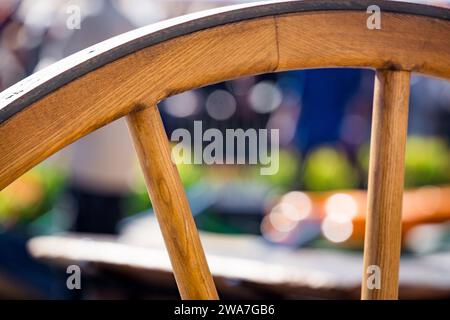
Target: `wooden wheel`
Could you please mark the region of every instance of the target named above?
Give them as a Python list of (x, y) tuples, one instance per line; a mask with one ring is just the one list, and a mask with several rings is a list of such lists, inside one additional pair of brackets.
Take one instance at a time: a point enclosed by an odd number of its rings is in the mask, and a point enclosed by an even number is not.
[[(156, 106), (159, 101), (179, 92), (238, 77), (270, 72), (304, 68), (343, 67), (373, 68), (377, 70), (376, 77), (369, 180), (369, 194), (362, 292), (362, 299), (397, 299), (400, 246), (400, 227), (405, 141), (406, 137), (410, 71), (450, 79), (450, 10), (420, 5), (382, 1), (317, 0), (309, 1), (240, 5), (198, 13), (170, 20), (126, 33), (79, 52), (25, 79), (0, 94), (0, 189), (6, 186), (35, 165), (70, 143), (126, 114), (149, 190), (170, 256), (182, 299), (216, 299), (217, 295), (179, 177), (170, 160), (168, 142)], [(378, 5), (381, 10), (381, 30), (369, 30), (366, 25), (368, 5)], [(381, 288), (368, 289), (366, 269), (374, 264), (381, 269)]]

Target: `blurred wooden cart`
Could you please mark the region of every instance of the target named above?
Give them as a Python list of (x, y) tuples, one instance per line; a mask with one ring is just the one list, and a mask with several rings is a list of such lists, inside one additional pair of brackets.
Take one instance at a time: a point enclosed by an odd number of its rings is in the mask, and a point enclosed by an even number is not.
[[(357, 299), (360, 293), (360, 274), (362, 270), (362, 254), (358, 251), (338, 251), (330, 249), (316, 249), (310, 248), (294, 249), (273, 245), (256, 236), (243, 235), (239, 236), (222, 235), (200, 232), (201, 238), (215, 283), (222, 297), (233, 299), (261, 299), (268, 298), (291, 299)], [(57, 236), (47, 236), (34, 238), (29, 243), (29, 249), (33, 256), (50, 264), (58, 266), (65, 270), (69, 264), (78, 264), (95, 275), (110, 274), (127, 279), (123, 287), (138, 283), (149, 285), (149, 292), (153, 291), (153, 297), (165, 297), (169, 292), (175, 293), (176, 287), (168, 254), (164, 249), (164, 243), (155, 218), (150, 216), (146, 216), (134, 222), (118, 237), (104, 237), (93, 235), (70, 234)], [(403, 299), (448, 299), (450, 295), (450, 252), (445, 252), (421, 256), (402, 257), (401, 264), (399, 296)]]

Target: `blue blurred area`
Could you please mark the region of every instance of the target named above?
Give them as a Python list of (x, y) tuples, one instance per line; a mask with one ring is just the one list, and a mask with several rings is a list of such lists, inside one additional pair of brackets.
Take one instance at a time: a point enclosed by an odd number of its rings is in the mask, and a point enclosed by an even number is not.
[(314, 70), (298, 71), (298, 76), (302, 79), (304, 84), (302, 90), (302, 113), (298, 123), (298, 127), (295, 140), (301, 150), (305, 153), (316, 146), (324, 144), (333, 144), (340, 141), (340, 131), (343, 118), (347, 110), (351, 98), (355, 96), (360, 85), (361, 76), (362, 72), (369, 72), (355, 69), (323, 69), (321, 70)]
[(48, 298), (53, 297), (55, 293), (54, 281), (58, 272), (46, 265), (37, 261), (31, 257), (26, 248), (26, 244), (30, 237), (26, 235), (28, 233), (23, 230), (11, 230), (7, 232), (0, 232), (0, 274), (4, 277), (8, 277), (19, 288), (23, 287), (25, 292), (30, 292), (35, 298)]

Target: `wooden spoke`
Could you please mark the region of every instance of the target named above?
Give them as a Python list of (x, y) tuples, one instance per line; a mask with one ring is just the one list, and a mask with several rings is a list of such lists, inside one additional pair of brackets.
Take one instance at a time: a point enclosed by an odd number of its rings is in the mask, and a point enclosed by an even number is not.
[(179, 291), (183, 299), (219, 299), (209, 270), (187, 199), (176, 168), (171, 159), (170, 147), (159, 112), (155, 105), (127, 115), (127, 121), (145, 178), (147, 187), (165, 242), (171, 261)]
[(366, 221), (366, 228), (364, 252), (364, 265), (362, 281), (362, 299), (398, 299), (398, 279), (401, 244), (401, 218), (404, 177), (404, 156), (407, 132), (410, 73), (405, 71), (392, 71), (378, 70), (376, 74), (374, 97), (369, 172), (368, 197), (368, 215)]

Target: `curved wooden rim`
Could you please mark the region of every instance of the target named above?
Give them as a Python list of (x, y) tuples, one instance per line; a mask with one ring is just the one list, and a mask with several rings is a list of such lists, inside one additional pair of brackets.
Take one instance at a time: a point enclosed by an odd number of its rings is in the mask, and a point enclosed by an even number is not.
[(72, 55), (50, 67), (28, 77), (22, 81), (0, 93), (0, 124), (12, 116), (37, 100), (77, 78), (98, 68), (139, 50), (171, 39), (209, 28), (250, 19), (293, 13), (343, 10), (348, 11), (365, 11), (369, 5), (378, 5), (382, 12), (389, 12), (416, 15), (446, 20), (450, 20), (450, 10), (444, 8), (411, 3), (374, 0), (349, 1), (345, 0), (306, 0), (302, 1), (274, 2), (270, 1), (230, 6), (187, 15), (151, 25), (120, 35), (88, 48)]
[[(413, 71), (450, 79), (450, 10), (426, 6), (386, 1), (341, 1), (323, 0), (242, 5), (212, 10), (170, 20), (124, 34), (77, 53), (29, 77), (0, 94), (0, 190), (29, 169), (65, 146), (100, 127), (145, 105), (151, 105), (171, 95), (198, 87), (243, 76), (294, 69), (329, 67), (356, 67)], [(367, 5), (378, 4), (382, 11), (382, 30), (367, 30)]]

